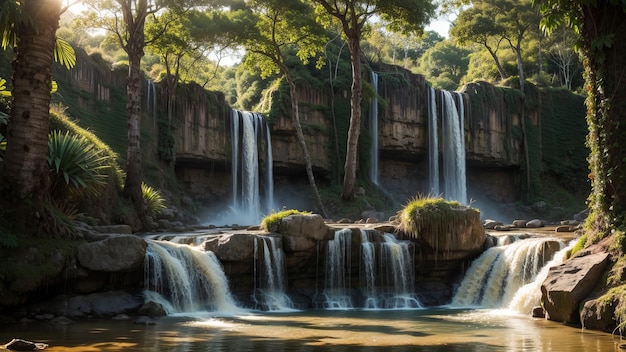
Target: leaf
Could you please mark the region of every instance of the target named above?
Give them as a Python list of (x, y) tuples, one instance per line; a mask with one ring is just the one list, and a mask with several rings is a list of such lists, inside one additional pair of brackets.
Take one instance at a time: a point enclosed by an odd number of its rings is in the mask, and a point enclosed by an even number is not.
[(70, 69), (74, 67), (76, 63), (76, 56), (74, 48), (66, 41), (60, 38), (57, 38), (55, 43), (54, 56), (56, 61), (63, 65), (68, 69)]
[(58, 88), (58, 83), (54, 80), (52, 80), (51, 85), (51, 93), (53, 93), (57, 92)]

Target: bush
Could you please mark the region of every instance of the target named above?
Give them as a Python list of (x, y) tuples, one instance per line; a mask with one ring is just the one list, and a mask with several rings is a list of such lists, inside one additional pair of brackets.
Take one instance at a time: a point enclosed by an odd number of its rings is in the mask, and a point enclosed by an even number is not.
[(160, 192), (150, 186), (149, 186), (144, 183), (141, 184), (143, 198), (146, 204), (146, 208), (149, 215), (152, 216), (159, 214), (161, 210), (165, 208), (165, 202), (160, 193)]

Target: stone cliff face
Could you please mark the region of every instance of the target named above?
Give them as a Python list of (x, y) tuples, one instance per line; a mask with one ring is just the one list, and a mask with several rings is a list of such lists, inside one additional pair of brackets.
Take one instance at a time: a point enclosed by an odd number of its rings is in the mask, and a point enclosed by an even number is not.
[[(516, 90), (493, 86), (485, 82), (475, 82), (465, 86), (460, 93), (463, 100), (468, 199), (479, 200), (477, 207), (481, 208), (481, 199), (499, 203), (521, 200), (525, 169), (522, 144), (521, 117), (526, 116), (533, 180), (540, 183), (544, 174), (563, 179), (585, 168), (584, 134), (584, 111), (583, 98), (570, 93), (532, 90), (527, 96), (523, 116), (521, 98)], [(164, 160), (173, 162), (178, 178), (199, 204), (228, 204), (231, 199), (231, 111), (221, 92), (209, 92), (194, 84), (181, 86), (169, 106), (165, 85), (157, 84), (155, 90), (158, 116), (151, 107), (150, 88), (148, 83), (146, 116), (141, 123), (157, 137), (143, 144)], [(400, 204), (417, 195), (429, 193), (428, 138), (430, 88), (424, 77), (391, 65), (374, 68), (379, 77), (378, 98), (378, 172), (380, 185)], [(298, 91), (300, 117), (317, 181), (322, 184), (331, 179), (340, 180), (349, 114), (349, 91), (337, 91), (301, 86)], [(302, 195), (302, 186), (307, 184), (301, 148), (297, 142), (291, 118), (279, 112), (268, 116), (271, 130), (274, 176), (277, 189), (294, 185), (300, 190), (290, 196)], [(95, 64), (79, 60), (75, 69), (65, 73), (78, 91), (91, 93), (98, 101), (111, 104), (121, 97), (114, 95), (113, 87), (123, 91), (124, 81), (120, 72), (100, 69)], [(125, 147), (125, 117), (111, 117), (87, 122), (97, 131), (117, 126), (115, 132), (102, 138), (122, 155)], [(359, 174), (363, 177), (369, 173), (368, 155), (371, 138), (365, 109), (361, 136)], [(437, 122), (442, 127), (441, 91), (434, 90), (438, 113)], [(88, 109), (91, 102), (77, 95), (78, 106)], [(104, 121), (109, 125), (104, 127), (97, 125)], [(80, 116), (80, 112), (70, 111), (73, 115)], [(168, 108), (172, 113), (168, 123)]]

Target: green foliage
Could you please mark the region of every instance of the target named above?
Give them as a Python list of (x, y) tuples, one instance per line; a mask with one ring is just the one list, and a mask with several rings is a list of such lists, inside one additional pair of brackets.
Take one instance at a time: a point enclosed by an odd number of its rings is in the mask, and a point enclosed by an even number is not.
[(158, 215), (161, 210), (165, 209), (165, 201), (161, 195), (159, 191), (144, 183), (142, 183), (141, 186), (143, 198), (146, 204), (147, 213), (151, 216)]
[(568, 258), (569, 257), (570, 258), (575, 256), (576, 254), (577, 253), (585, 247), (587, 240), (587, 235), (585, 234), (579, 238), (574, 246), (569, 252)]
[(466, 75), (468, 67), (470, 50), (455, 46), (450, 40), (440, 42), (425, 52), (420, 61), (420, 65), (419, 69), (432, 84), (434, 88), (438, 88), (448, 90), (455, 90), (461, 85), (461, 79)]
[(67, 131), (63, 133), (59, 131), (54, 131), (49, 135), (48, 152), (48, 164), (52, 170), (53, 180), (52, 188), (54, 194), (62, 195), (87, 196), (94, 197), (98, 195), (102, 188), (106, 184), (107, 172), (109, 167), (106, 163), (107, 156), (102, 153), (93, 143), (83, 136), (71, 134)]
[(454, 210), (460, 208), (460, 204), (455, 201), (447, 201), (441, 197), (437, 198), (426, 196), (417, 196), (412, 200), (402, 209), (398, 211), (397, 218), (399, 221), (398, 230), (413, 238), (419, 238), (421, 232), (425, 229), (442, 229), (437, 233), (447, 233), (449, 229), (454, 229), (460, 220), (459, 213)]
[(276, 232), (283, 218), (287, 217), (287, 216), (300, 214), (303, 215), (310, 214), (310, 212), (305, 212), (293, 209), (283, 210), (282, 211), (273, 213), (263, 218), (260, 225), (260, 228), (265, 231), (269, 231)]

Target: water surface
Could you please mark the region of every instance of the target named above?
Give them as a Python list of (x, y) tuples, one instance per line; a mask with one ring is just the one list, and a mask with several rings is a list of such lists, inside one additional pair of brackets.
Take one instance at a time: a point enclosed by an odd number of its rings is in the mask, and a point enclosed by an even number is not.
[(370, 311), (364, 310), (316, 310), (276, 313), (256, 313), (227, 317), (218, 317), (200, 313), (189, 316), (172, 316), (160, 319), (157, 325), (151, 326), (136, 325), (131, 321), (95, 320), (60, 326), (39, 322), (25, 325), (0, 327), (0, 344), (16, 337), (49, 344), (47, 351), (172, 351), (180, 352), (197, 351), (326, 351), (341, 352), (364, 351), (470, 351), (620, 351), (618, 344), (609, 334), (569, 327), (542, 319), (535, 319), (498, 310), (454, 310), (438, 308), (434, 309)]

